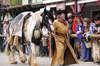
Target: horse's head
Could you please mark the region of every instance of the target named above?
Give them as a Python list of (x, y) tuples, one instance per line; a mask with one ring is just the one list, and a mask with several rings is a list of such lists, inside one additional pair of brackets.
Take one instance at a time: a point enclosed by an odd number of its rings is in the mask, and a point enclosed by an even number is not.
[(50, 32), (53, 31), (53, 23), (54, 19), (53, 15), (49, 10), (48, 12), (45, 8), (44, 11), (42, 14), (42, 24), (46, 26)]
[[(32, 19), (30, 19), (30, 22), (32, 22), (32, 24), (30, 25), (35, 26), (33, 27), (33, 33), (35, 33), (33, 34), (34, 35), (34, 37), (32, 37), (33, 42), (35, 42), (34, 40), (36, 39), (39, 39), (39, 37), (41, 37), (41, 35), (42, 33), (41, 33), (41, 29), (43, 28), (43, 26), (46, 26), (50, 32), (53, 31), (53, 25), (52, 24), (53, 24), (53, 16), (52, 13), (49, 11), (44, 10), (44, 11), (37, 11), (37, 12), (33, 13), (33, 15), (32, 15)], [(32, 30), (32, 27), (31, 27)], [(33, 25), (32, 24), (33, 24)]]

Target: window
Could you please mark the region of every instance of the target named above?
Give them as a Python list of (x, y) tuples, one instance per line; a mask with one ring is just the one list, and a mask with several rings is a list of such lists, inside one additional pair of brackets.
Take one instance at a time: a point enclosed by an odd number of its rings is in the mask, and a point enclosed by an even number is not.
[(28, 0), (28, 3), (31, 4), (32, 2), (32, 0)]

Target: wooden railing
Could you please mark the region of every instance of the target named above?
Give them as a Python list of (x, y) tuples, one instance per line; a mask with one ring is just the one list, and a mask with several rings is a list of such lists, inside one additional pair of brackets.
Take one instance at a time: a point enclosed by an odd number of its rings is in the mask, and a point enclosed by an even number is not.
[[(91, 33), (90, 38), (100, 38), (100, 34), (92, 34)], [(72, 37), (76, 38), (77, 36), (77, 34), (71, 34), (71, 38)]]

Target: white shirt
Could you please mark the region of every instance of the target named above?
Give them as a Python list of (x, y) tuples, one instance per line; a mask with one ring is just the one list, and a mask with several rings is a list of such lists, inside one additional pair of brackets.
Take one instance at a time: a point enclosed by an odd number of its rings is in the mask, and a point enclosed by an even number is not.
[(81, 32), (81, 27), (79, 25), (79, 31), (77, 31), (77, 35), (78, 34)]
[(48, 29), (43, 27), (42, 30), (43, 35), (48, 35)]

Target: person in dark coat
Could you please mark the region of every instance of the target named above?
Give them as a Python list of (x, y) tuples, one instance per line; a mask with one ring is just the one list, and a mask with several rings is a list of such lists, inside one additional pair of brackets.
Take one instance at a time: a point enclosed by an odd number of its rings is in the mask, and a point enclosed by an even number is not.
[[(74, 34), (72, 27), (73, 27), (73, 16), (72, 15), (68, 17), (69, 28), (70, 30), (70, 34)], [(73, 49), (74, 49), (74, 38), (70, 37), (69, 36), (69, 41)]]

